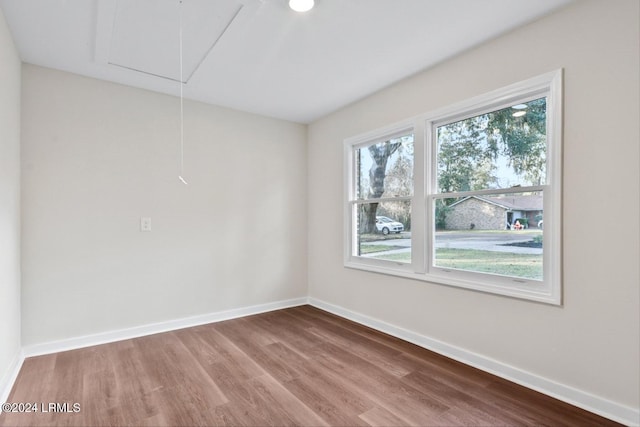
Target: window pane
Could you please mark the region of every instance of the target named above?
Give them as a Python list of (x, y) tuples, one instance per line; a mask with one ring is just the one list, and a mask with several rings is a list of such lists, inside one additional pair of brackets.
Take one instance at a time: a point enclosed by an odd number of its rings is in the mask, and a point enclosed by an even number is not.
[(532, 186), (545, 184), (546, 148), (546, 97), (523, 103), (515, 104), (510, 107), (437, 127), (437, 168), (438, 192), (442, 193), (504, 188), (516, 186)]
[(412, 196), (413, 192), (413, 134), (407, 135), (357, 149), (355, 154), (357, 175), (356, 180), (357, 198), (361, 200), (374, 199), (385, 197)]
[(356, 205), (357, 215), (357, 255), (365, 257), (407, 263), (411, 263), (411, 202), (407, 200), (376, 203), (367, 203)]
[(434, 266), (443, 268), (496, 274), (524, 279), (543, 280), (543, 196), (541, 191), (528, 193), (500, 194), (486, 196), (474, 196), (459, 198), (444, 198), (435, 200), (436, 228)]

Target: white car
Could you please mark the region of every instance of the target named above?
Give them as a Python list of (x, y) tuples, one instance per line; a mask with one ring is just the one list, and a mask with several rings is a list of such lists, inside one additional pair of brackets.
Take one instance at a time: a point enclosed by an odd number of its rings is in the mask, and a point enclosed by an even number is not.
[(404, 226), (399, 222), (393, 220), (385, 216), (376, 216), (376, 227), (378, 231), (387, 236), (390, 232), (399, 233), (404, 231)]

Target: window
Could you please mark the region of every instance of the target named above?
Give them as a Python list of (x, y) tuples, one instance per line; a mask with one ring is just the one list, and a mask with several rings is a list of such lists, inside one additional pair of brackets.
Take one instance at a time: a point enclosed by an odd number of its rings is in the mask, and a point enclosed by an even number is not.
[(412, 200), (414, 192), (413, 170), (414, 166), (414, 135), (411, 127), (371, 140), (350, 146), (349, 154), (353, 187), (350, 192), (348, 209), (353, 231), (351, 235), (350, 255), (370, 260), (374, 263), (382, 261), (398, 265), (411, 263), (411, 236)]
[(561, 70), (522, 82), (432, 113), (422, 115), (395, 126), (346, 140), (345, 266), (555, 304), (561, 303), (560, 245), (561, 223)]

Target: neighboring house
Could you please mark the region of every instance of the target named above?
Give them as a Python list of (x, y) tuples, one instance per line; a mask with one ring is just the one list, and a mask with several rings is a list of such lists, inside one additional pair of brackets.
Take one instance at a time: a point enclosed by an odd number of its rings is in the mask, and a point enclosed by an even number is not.
[(502, 230), (513, 224), (517, 219), (526, 218), (530, 227), (537, 227), (536, 215), (542, 215), (543, 197), (540, 193), (532, 195), (506, 195), (497, 197), (483, 196), (473, 196), (464, 198), (450, 205), (446, 217), (445, 223), (448, 230), (467, 230), (471, 229), (490, 230)]

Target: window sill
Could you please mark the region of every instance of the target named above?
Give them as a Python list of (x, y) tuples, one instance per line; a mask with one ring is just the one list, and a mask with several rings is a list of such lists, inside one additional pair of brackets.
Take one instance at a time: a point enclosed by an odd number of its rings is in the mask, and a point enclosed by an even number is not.
[(543, 282), (537, 283), (530, 281), (523, 283), (510, 278), (486, 274), (479, 275), (474, 273), (468, 275), (482, 276), (482, 280), (470, 280), (461, 276), (466, 275), (462, 272), (457, 272), (439, 269), (431, 273), (413, 272), (410, 264), (402, 264), (391, 262), (382, 262), (374, 264), (363, 262), (360, 258), (355, 257), (343, 263), (346, 268), (355, 269), (380, 274), (411, 279), (434, 284), (466, 289), (497, 295), (537, 302), (558, 306), (562, 305), (559, 291), (554, 293), (551, 286)]

